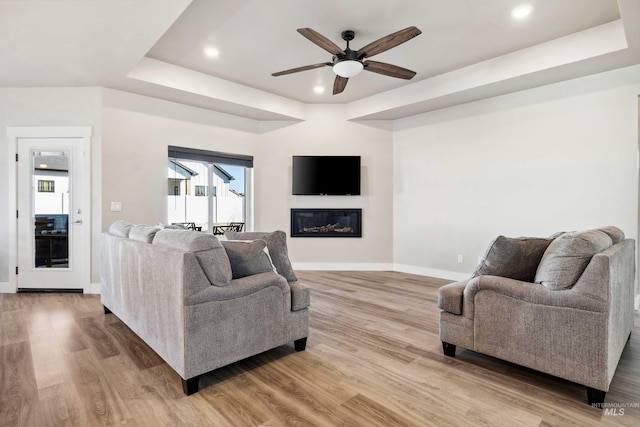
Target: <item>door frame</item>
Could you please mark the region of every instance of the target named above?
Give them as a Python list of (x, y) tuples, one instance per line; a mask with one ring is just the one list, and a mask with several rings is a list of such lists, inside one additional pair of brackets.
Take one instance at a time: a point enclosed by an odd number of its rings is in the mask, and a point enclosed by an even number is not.
[[(83, 266), (87, 289), (90, 285), (91, 269), (91, 187), (91, 148), (92, 126), (33, 126), (31, 127), (7, 127), (8, 157), (8, 196), (9, 214), (16, 212), (18, 199), (17, 188), (18, 183), (17, 174), (17, 161), (11, 161), (17, 156), (19, 139), (26, 138), (82, 138), (82, 146), (85, 153), (83, 160), (86, 179), (82, 183), (85, 196), (89, 198), (86, 211), (85, 222), (88, 231), (85, 238), (85, 247), (89, 252), (87, 259), (89, 265)], [(8, 275), (9, 279), (7, 289), (0, 289), (1, 293), (16, 293), (18, 280), (16, 273), (18, 244), (18, 236), (17, 231), (18, 221), (16, 217), (14, 221), (9, 221), (8, 236), (9, 240)]]

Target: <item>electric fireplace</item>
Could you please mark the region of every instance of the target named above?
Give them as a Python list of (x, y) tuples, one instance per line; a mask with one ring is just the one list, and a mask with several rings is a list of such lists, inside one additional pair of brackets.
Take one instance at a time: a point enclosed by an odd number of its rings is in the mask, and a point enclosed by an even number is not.
[(291, 237), (362, 237), (362, 209), (291, 209)]

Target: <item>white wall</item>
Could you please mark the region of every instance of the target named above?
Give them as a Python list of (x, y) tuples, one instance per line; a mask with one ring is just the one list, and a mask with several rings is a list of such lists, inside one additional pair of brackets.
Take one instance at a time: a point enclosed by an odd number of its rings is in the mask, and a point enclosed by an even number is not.
[[(8, 169), (10, 162), (15, 162), (15, 155), (10, 154), (7, 139), (7, 127), (28, 126), (89, 126), (93, 127), (92, 148), (92, 219), (94, 227), (92, 232), (95, 236), (95, 226), (100, 222), (99, 213), (94, 207), (100, 203), (100, 187), (96, 180), (99, 175), (101, 136), (101, 89), (97, 88), (0, 88), (0, 192), (3, 196), (0, 205), (0, 242), (5, 243), (0, 246), (0, 283), (9, 282), (9, 272), (13, 267), (8, 265), (9, 251), (15, 251), (16, 247), (3, 242), (9, 242), (9, 221), (15, 221), (15, 212), (8, 212), (7, 194), (9, 194), (8, 181)], [(92, 280), (99, 277), (99, 271), (92, 271)], [(98, 256), (94, 240), (94, 248), (93, 261)]]
[[(103, 202), (103, 230), (108, 229), (109, 225), (120, 219), (143, 224), (167, 223), (167, 160), (169, 145), (240, 154), (253, 155), (257, 136), (254, 132), (256, 125), (254, 121), (173, 103), (117, 91), (104, 89), (103, 138), (104, 143), (102, 180)], [(122, 211), (112, 212), (110, 208), (112, 201), (122, 202)]]
[[(102, 181), (103, 203), (103, 230), (119, 218), (138, 223), (154, 224), (167, 221), (166, 159), (168, 145), (173, 145), (254, 156), (255, 230), (283, 229), (289, 234), (290, 207), (363, 208), (363, 238), (298, 238), (289, 240), (289, 251), (293, 262), (299, 266), (321, 267), (338, 263), (355, 268), (390, 268), (392, 260), (392, 136), (390, 131), (366, 125), (348, 122), (343, 119), (343, 108), (337, 105), (309, 106), (308, 120), (259, 134), (253, 122), (198, 109), (111, 90), (105, 90), (103, 116), (103, 162)], [(344, 197), (291, 196), (291, 169), (292, 155), (361, 155), (363, 173), (362, 196)], [(122, 212), (110, 212), (111, 201), (122, 202)]]
[[(362, 238), (289, 238), (288, 245), (290, 256), (295, 268), (353, 268), (390, 269), (392, 260), (392, 219), (393, 215), (392, 196), (392, 134), (390, 129), (384, 129), (385, 123), (372, 123), (379, 127), (344, 121), (344, 108), (340, 105), (308, 105), (306, 121), (265, 133), (260, 135), (255, 161), (255, 217), (257, 230), (268, 230), (281, 229), (290, 234), (290, 208), (363, 208)], [(292, 155), (360, 155), (362, 162), (362, 196), (292, 196)]]
[[(629, 68), (473, 103), (397, 121), (394, 125), (394, 262), (397, 269), (455, 279), (469, 276), (490, 242), (499, 234), (510, 236), (546, 236), (558, 231), (577, 230), (606, 225), (617, 225), (632, 239), (638, 236), (638, 96), (640, 92), (640, 67)], [(457, 263), (457, 254), (464, 255), (464, 263)]]

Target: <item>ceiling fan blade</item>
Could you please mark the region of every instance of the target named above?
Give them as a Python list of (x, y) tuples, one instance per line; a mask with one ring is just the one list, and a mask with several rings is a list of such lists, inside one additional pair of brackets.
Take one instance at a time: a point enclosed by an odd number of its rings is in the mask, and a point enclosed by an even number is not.
[(408, 80), (412, 78), (416, 75), (416, 72), (405, 68), (394, 65), (381, 62), (368, 60), (364, 62), (365, 70), (384, 75)]
[(296, 30), (302, 35), (315, 44), (329, 52), (335, 55), (344, 54), (344, 50), (324, 36), (310, 28), (301, 28)]
[(321, 63), (310, 65), (295, 68), (282, 71), (274, 73), (272, 73), (272, 76), (278, 76), (305, 71), (326, 66), (330, 66), (334, 64), (331, 63), (326, 62), (328, 63)]
[(380, 38), (358, 50), (359, 57), (370, 57), (376, 55), (401, 44), (421, 34), (420, 30), (414, 26), (412, 26)]
[(333, 91), (333, 95), (339, 94), (339, 93), (343, 92), (345, 88), (348, 81), (348, 78), (342, 77), (338, 75), (336, 75), (336, 79), (334, 81)]

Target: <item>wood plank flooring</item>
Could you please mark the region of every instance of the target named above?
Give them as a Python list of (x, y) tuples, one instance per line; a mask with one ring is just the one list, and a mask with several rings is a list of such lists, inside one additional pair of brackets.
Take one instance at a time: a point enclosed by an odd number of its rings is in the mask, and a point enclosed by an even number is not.
[(640, 426), (640, 318), (622, 357), (605, 402), (620, 404), (614, 415), (585, 405), (586, 392), (582, 386), (459, 348), (455, 359), (443, 356), (438, 335), (437, 289), (447, 281), (400, 273), (386, 272), (307, 272), (297, 272), (299, 279), (313, 288), (307, 351), (295, 352), (292, 343), (212, 372), (201, 379), (200, 392), (188, 397), (182, 393), (180, 378), (158, 356), (113, 314), (104, 315), (98, 296), (74, 294), (0, 294), (0, 426), (89, 426), (112, 425), (152, 426), (546, 426)]

